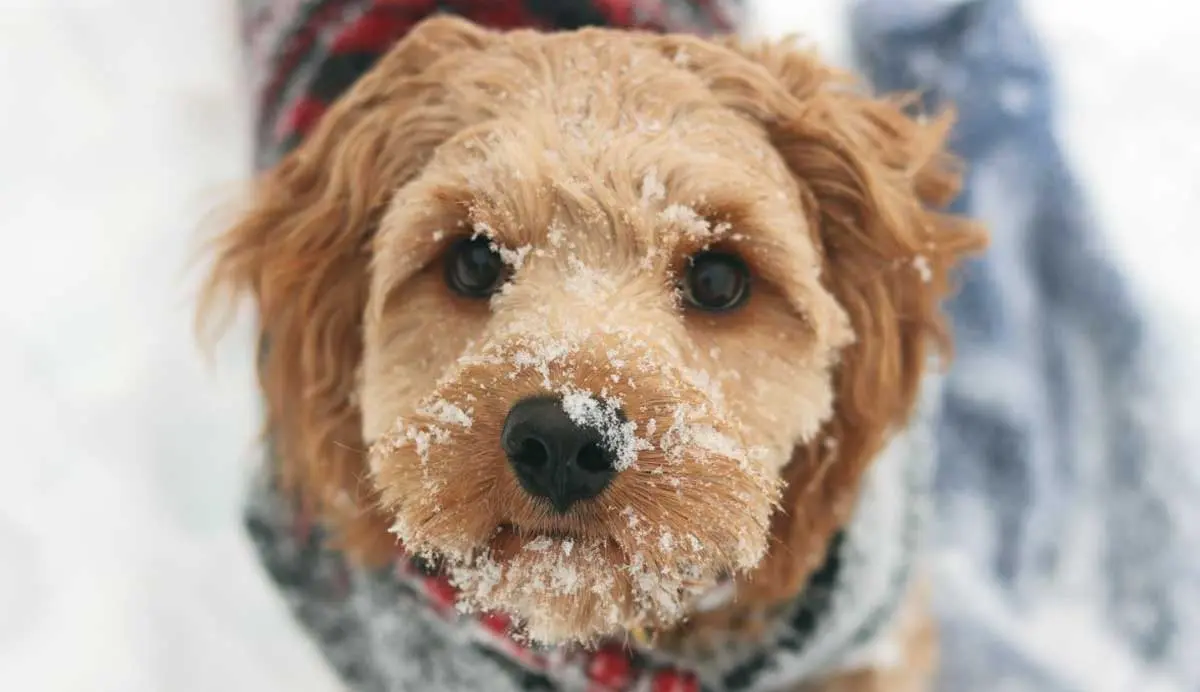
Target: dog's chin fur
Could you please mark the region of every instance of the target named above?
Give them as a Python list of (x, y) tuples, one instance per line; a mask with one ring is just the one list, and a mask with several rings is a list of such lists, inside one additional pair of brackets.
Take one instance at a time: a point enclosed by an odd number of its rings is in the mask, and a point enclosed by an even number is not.
[[(261, 377), (282, 478), (333, 526), (349, 554), (366, 562), (390, 559), (394, 541), (445, 566), (469, 607), (513, 613), (538, 642), (585, 641), (642, 627), (669, 631), (689, 619), (692, 601), (724, 578), (736, 579), (739, 597), (730, 610), (764, 608), (796, 595), (852, 505), (861, 475), (893, 429), (905, 423), (932, 348), (944, 341), (938, 308), (955, 261), (982, 246), (982, 233), (966, 222), (931, 210), (953, 197), (958, 175), (942, 149), (949, 119), (913, 120), (899, 103), (864, 96), (814, 58), (784, 43), (755, 47), (683, 37), (591, 30), (571, 34), (491, 33), (457, 19), (439, 18), (421, 24), (330, 110), (309, 138), (263, 179), (252, 209), (219, 241), (208, 303), (230, 288), (256, 296), (265, 341)], [(543, 393), (559, 396), (603, 431), (621, 470), (605, 492), (560, 514), (521, 490), (500, 448), (500, 430), (513, 403)], [(692, 255), (705, 248), (737, 253), (751, 266), (754, 285), (747, 305), (730, 313), (702, 313), (685, 305), (676, 289)], [(509, 264), (510, 280), (490, 301), (464, 299), (445, 287), (441, 258), (452, 241), (485, 235)]]

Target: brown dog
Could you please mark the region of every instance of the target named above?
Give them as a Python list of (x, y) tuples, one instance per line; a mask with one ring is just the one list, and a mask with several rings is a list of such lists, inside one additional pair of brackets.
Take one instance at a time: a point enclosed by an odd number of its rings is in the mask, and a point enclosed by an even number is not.
[[(566, 34), (492, 33), (460, 20), (438, 18), (421, 24), (334, 106), (304, 143), (264, 177), (250, 212), (220, 239), (209, 302), (230, 290), (255, 296), (265, 342), (260, 376), (282, 483), (327, 525), (356, 565), (380, 565), (395, 559), (396, 541), (449, 576), (463, 609), (507, 612), (531, 641), (562, 646), (636, 638), (681, 661), (765, 639), (778, 613), (802, 597), (839, 531), (852, 522), (864, 478), (890, 437), (908, 423), (930, 355), (945, 342), (938, 306), (956, 260), (982, 247), (983, 234), (968, 222), (933, 211), (956, 193), (957, 171), (942, 147), (950, 119), (915, 120), (900, 103), (867, 97), (815, 58), (783, 43), (751, 47), (690, 37), (594, 30)], [(934, 636), (913, 590), (879, 637), (897, 644), (893, 665), (870, 663), (848, 677), (826, 680), (830, 665), (777, 684), (839, 690), (921, 690), (933, 664)], [(700, 607), (719, 591), (727, 599)]]

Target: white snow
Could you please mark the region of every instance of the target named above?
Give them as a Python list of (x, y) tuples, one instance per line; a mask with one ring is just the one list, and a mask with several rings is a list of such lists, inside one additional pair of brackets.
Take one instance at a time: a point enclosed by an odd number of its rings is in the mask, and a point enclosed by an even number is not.
[(658, 215), (658, 219), (663, 223), (675, 227), (690, 239), (697, 240), (707, 239), (711, 236), (719, 234), (729, 229), (728, 224), (720, 224), (715, 227), (708, 220), (704, 218), (693, 208), (682, 204), (672, 204), (663, 209)]
[(641, 186), (641, 201), (643, 206), (649, 206), (654, 203), (665, 199), (666, 195), (666, 189), (663, 183), (658, 177), (656, 169), (652, 169), (644, 175)]
[(932, 279), (932, 270), (929, 264), (928, 258), (922, 255), (918, 255), (912, 259), (912, 266), (924, 283), (929, 283)]
[(619, 415), (620, 401), (604, 401), (589, 393), (580, 391), (569, 391), (562, 396), (563, 409), (572, 422), (579, 426), (598, 431), (603, 441), (603, 445), (614, 457), (613, 468), (618, 471), (629, 469), (636, 461), (638, 452), (650, 446), (647, 441), (638, 439), (636, 435), (638, 424), (634, 421), (622, 421)]
[[(237, 512), (258, 419), (251, 374), (252, 342), (244, 322), (216, 354), (216, 369), (208, 368), (193, 348), (189, 327), (194, 274), (187, 265), (201, 221), (241, 183), (250, 157), (247, 103), (241, 82), (232, 2), (137, 0), (3, 0), (0, 4), (0, 153), (0, 225), (5, 243), (0, 259), (0, 438), (5, 441), (0, 489), (0, 689), (44, 692), (266, 690), (329, 692), (340, 688), (261, 575), (242, 534)], [(1101, 219), (1156, 310), (1171, 319), (1181, 351), (1200, 354), (1200, 302), (1194, 298), (1200, 215), (1200, 64), (1196, 31), (1200, 8), (1175, 0), (1144, 0), (1138, 3), (1089, 3), (1086, 13), (1070, 2), (1026, 2), (1059, 66), (1063, 100), (1061, 134)], [(1064, 611), (1031, 624), (1033, 644), (1050, 641), (1068, 649), (1097, 692), (1128, 688), (1128, 666), (1101, 643), (1082, 636), (1089, 623)], [(755, 23), (769, 33), (805, 31), (844, 64), (847, 41), (838, 18), (842, 0), (766, 1)], [(1178, 372), (1181, 396), (1194, 396), (1197, 370)]]
[(464, 411), (459, 407), (444, 399), (437, 399), (417, 412), (428, 416), (438, 422), (449, 425), (453, 425), (464, 428), (470, 428), (473, 423), (473, 419), (469, 412)]
[(531, 245), (527, 245), (514, 249), (507, 248), (493, 243), (491, 247), (500, 257), (502, 261), (511, 268), (513, 272), (519, 271), (523, 266), (526, 258), (533, 249)]

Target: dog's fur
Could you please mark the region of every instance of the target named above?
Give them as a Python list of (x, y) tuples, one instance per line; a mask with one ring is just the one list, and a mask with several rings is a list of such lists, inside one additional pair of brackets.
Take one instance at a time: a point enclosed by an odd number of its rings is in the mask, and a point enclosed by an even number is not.
[[(207, 306), (236, 291), (255, 296), (264, 343), (260, 372), (271, 436), (288, 486), (337, 531), (343, 550), (367, 564), (392, 559), (397, 533), (407, 548), (440, 560), (475, 607), (508, 609), (541, 641), (579, 641), (648, 627), (662, 646), (686, 646), (716, 633), (752, 635), (762, 613), (797, 594), (852, 508), (860, 478), (891, 433), (904, 426), (932, 351), (947, 344), (938, 308), (956, 260), (982, 247), (983, 234), (967, 221), (933, 211), (954, 196), (959, 174), (943, 147), (951, 120), (911, 118), (904, 102), (871, 98), (812, 56), (785, 43), (757, 45), (604, 30), (559, 34), (489, 32), (461, 20), (439, 17), (417, 27), (335, 105), (305, 142), (262, 179), (248, 213), (219, 239)], [(545, 392), (620, 402), (638, 458), (599, 498), (558, 516), (520, 489), (497, 442), (505, 414), (518, 399)], [(675, 282), (691, 254), (707, 246), (739, 253), (754, 269), (753, 294), (744, 309), (728, 314), (697, 313), (680, 304)], [(489, 302), (459, 298), (444, 286), (439, 255), (457, 237), (481, 233), (492, 239), (512, 266), (510, 283)], [(922, 689), (933, 660), (933, 635), (915, 601), (896, 631), (905, 641), (905, 665), (828, 683), (827, 689)], [(728, 574), (736, 580), (738, 600), (715, 613), (689, 613), (689, 598)]]

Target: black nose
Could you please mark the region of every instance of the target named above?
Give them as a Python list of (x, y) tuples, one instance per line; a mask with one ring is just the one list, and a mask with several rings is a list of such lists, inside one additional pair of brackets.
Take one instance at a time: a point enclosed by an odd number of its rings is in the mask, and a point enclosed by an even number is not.
[(539, 397), (518, 402), (509, 412), (502, 433), (502, 444), (514, 471), (523, 488), (532, 495), (547, 499), (559, 513), (564, 512), (574, 503), (597, 496), (610, 482), (615, 475), (613, 451), (607, 449), (599, 430), (577, 424), (567, 415), (557, 398)]

